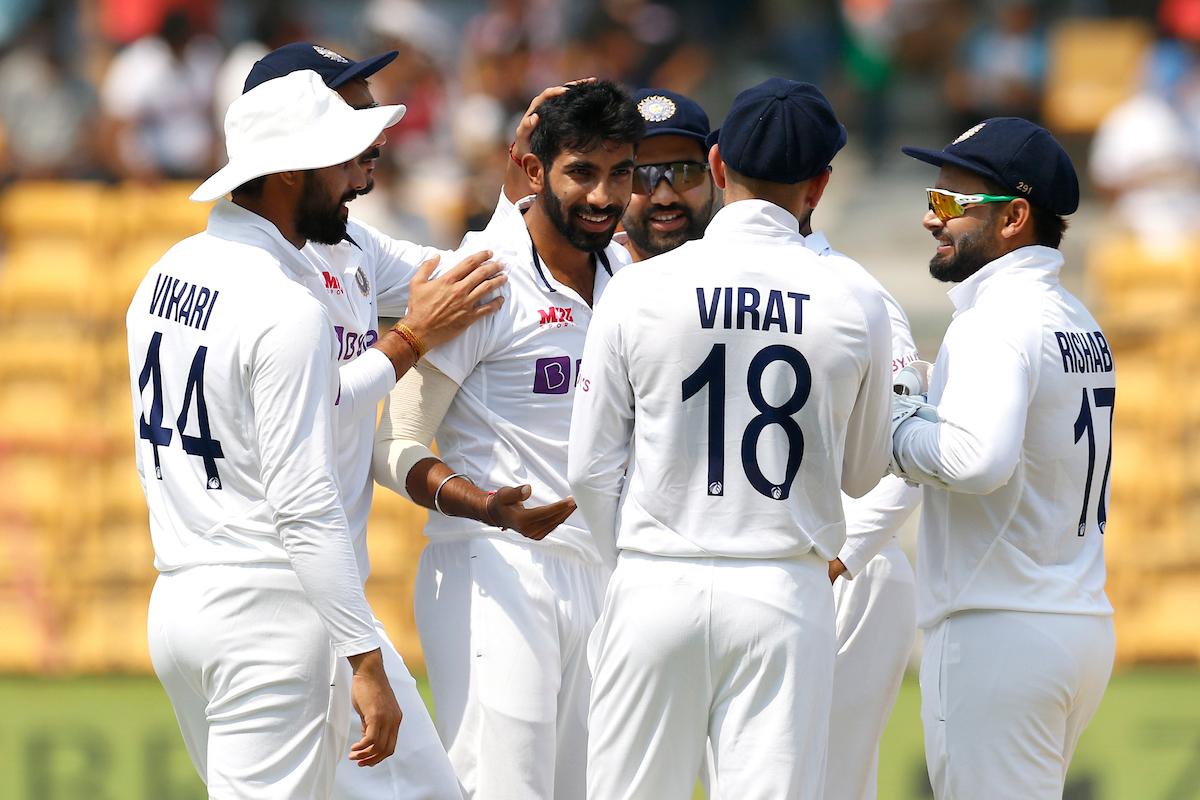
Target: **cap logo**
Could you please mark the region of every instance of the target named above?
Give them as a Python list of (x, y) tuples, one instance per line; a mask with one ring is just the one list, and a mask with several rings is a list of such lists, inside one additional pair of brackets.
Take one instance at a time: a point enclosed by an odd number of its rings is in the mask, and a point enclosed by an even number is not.
[(331, 50), (314, 44), (313, 48), (316, 53), (329, 60), (344, 64), (349, 63), (348, 59), (337, 53)]
[(643, 118), (649, 122), (658, 123), (666, 121), (675, 115), (677, 108), (674, 102), (669, 98), (659, 95), (652, 95), (644, 98), (637, 104), (637, 109)]
[(969, 129), (963, 133), (951, 143), (952, 145), (956, 145), (972, 137), (985, 127), (986, 123), (981, 123)]

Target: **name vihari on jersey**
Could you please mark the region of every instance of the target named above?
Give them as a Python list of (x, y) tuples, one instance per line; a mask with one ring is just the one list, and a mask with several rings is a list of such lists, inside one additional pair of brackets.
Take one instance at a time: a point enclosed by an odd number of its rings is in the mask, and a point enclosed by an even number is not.
[(211, 290), (204, 286), (187, 282), (161, 272), (157, 277), (149, 308), (150, 314), (200, 330), (206, 330), (219, 294), (219, 290)]
[(712, 288), (696, 287), (696, 294), (701, 328), (711, 329), (716, 325), (720, 316), (723, 328), (728, 329), (767, 331), (777, 328), (779, 332), (801, 334), (803, 330), (803, 303), (811, 299), (808, 294), (773, 289), (767, 290), (764, 304), (763, 292), (754, 287), (716, 287)]
[(1113, 360), (1109, 346), (1101, 331), (1092, 332), (1078, 331), (1054, 331), (1062, 361), (1064, 373), (1105, 373), (1113, 371)]

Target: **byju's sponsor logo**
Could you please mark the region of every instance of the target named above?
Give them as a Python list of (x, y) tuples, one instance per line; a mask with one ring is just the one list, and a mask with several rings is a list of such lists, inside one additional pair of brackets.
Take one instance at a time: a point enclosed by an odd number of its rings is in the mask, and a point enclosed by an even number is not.
[(535, 366), (534, 382), (532, 391), (536, 394), (566, 394), (570, 391), (571, 379), (571, 357), (563, 356), (537, 359)]
[(369, 330), (364, 334), (360, 333), (335, 325), (334, 329), (338, 342), (338, 361), (350, 361), (360, 355), (378, 340), (378, 333), (374, 330)]
[(550, 307), (538, 311), (539, 317), (539, 327), (544, 327), (549, 326), (558, 328), (576, 324), (573, 318), (573, 309), (570, 307)]

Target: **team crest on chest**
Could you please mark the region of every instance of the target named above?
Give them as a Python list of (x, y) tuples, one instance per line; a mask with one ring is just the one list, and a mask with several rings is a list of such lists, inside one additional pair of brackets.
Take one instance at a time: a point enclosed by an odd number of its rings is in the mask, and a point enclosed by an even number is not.
[(650, 122), (659, 123), (668, 120), (675, 114), (677, 109), (675, 103), (669, 98), (659, 95), (651, 95), (641, 100), (637, 105), (637, 109), (643, 118)]
[(368, 298), (370, 293), (370, 284), (364, 271), (361, 266), (357, 268), (355, 279), (356, 285), (364, 298)]

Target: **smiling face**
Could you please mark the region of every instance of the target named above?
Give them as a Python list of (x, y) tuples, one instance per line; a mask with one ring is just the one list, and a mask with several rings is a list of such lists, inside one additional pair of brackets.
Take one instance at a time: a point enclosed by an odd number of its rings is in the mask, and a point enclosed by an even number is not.
[[(931, 210), (927, 210), (922, 222), (924, 227), (937, 239), (938, 246), (929, 266), (931, 276), (940, 281), (957, 283), (964, 281), (984, 266), (1004, 254), (1005, 250), (1001, 235), (1003, 203), (967, 205), (964, 215), (943, 222)], [(989, 194), (987, 182), (977, 174), (951, 165), (944, 165), (941, 169), (934, 187), (966, 194)]]
[[(366, 80), (362, 79), (355, 79), (338, 87), (335, 91), (354, 109), (362, 109), (378, 107), (378, 103), (375, 99)], [(377, 161), (381, 154), (381, 148), (387, 141), (385, 133), (381, 132), (371, 146), (358, 157), (357, 161), (366, 173), (366, 185), (356, 193), (362, 196), (370, 192), (374, 187), (373, 173)]]
[(588, 252), (601, 250), (609, 243), (625, 209), (630, 200), (635, 150), (634, 145), (605, 141), (589, 150), (563, 150), (553, 159), (540, 192), (540, 198), (548, 217), (560, 235), (576, 248)]
[[(689, 189), (680, 190), (665, 179), (659, 179), (649, 194), (634, 193), (622, 221), (633, 245), (644, 258), (667, 252), (690, 240), (701, 238), (711, 217), (715, 191), (711, 176), (706, 173), (702, 182)], [(684, 136), (662, 135), (644, 139), (639, 148), (637, 158), (638, 165), (663, 165), (679, 162), (706, 163), (707, 151), (698, 141)]]

